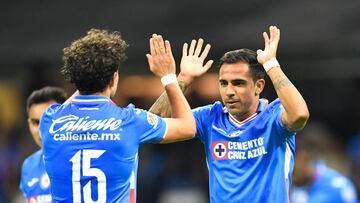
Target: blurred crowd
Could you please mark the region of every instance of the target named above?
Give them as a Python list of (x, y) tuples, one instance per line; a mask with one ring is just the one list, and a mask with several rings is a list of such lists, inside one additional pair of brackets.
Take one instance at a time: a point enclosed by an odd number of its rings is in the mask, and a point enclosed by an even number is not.
[[(178, 202), (197, 203), (208, 202), (208, 177), (203, 146), (197, 139), (178, 143), (162, 145), (145, 145), (141, 147), (138, 176), (138, 189), (137, 198), (138, 202), (145, 202), (174, 203)], [(20, 171), (23, 159), (38, 149), (33, 141), (27, 127), (25, 102), (27, 97), (33, 90), (38, 89), (46, 85), (53, 85), (65, 88), (70, 96), (75, 89), (57, 77), (59, 76), (53, 70), (44, 68), (30, 72), (24, 76), (14, 76), (14, 78), (0, 80), (0, 202), (25, 202), (19, 189)], [(314, 150), (313, 156), (351, 179), (357, 188), (357, 193), (360, 194), (360, 134), (351, 136), (347, 141), (340, 139), (341, 135), (335, 133), (332, 127), (323, 122), (311, 120), (305, 129), (297, 136)], [(164, 91), (159, 79), (150, 75), (126, 75), (121, 77), (117, 96), (113, 99), (118, 106), (126, 106), (129, 102), (140, 108), (149, 109), (159, 95)], [(192, 108), (211, 103), (219, 99), (218, 87), (217, 85), (218, 75), (214, 73), (209, 73), (198, 79), (186, 93), (187, 97)], [(274, 98), (274, 92), (264, 92), (264, 97)]]

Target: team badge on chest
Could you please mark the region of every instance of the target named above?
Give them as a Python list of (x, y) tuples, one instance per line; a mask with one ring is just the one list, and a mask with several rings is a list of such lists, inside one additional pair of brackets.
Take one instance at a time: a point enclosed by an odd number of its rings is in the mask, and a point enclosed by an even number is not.
[(220, 160), (227, 159), (227, 155), (228, 151), (227, 146), (227, 142), (212, 142), (212, 156), (214, 160)]
[(41, 188), (45, 189), (49, 187), (50, 185), (50, 180), (48, 174), (44, 173), (41, 178), (40, 184)]

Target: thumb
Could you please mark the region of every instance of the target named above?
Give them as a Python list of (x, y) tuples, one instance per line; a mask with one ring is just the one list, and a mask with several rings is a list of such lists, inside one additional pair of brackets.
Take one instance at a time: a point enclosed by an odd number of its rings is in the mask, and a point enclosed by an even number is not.
[(153, 59), (151, 55), (150, 54), (146, 54), (147, 60), (148, 58), (148, 63), (150, 67), (151, 71), (152, 70), (153, 64)]
[(213, 60), (209, 60), (204, 66), (205, 72), (206, 70), (207, 72), (208, 68), (209, 70), (212, 65), (214, 61)]
[(258, 49), (257, 52), (258, 56), (262, 51), (261, 49)]

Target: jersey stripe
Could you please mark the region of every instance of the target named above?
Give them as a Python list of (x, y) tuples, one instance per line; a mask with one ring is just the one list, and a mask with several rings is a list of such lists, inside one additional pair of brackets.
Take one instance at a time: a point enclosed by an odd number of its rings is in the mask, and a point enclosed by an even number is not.
[(87, 102), (85, 103), (92, 102), (109, 102), (112, 100), (108, 99), (72, 99), (73, 102)]
[(290, 191), (288, 180), (289, 180), (289, 176), (291, 176), (290, 170), (291, 166), (291, 160), (293, 156), (289, 145), (286, 141), (285, 161), (284, 164), (284, 174), (286, 182), (286, 188), (288, 196), (289, 198), (289, 189)]
[(255, 113), (246, 119), (240, 122), (241, 121), (239, 121), (235, 118), (229, 113), (229, 115), (230, 121), (231, 121), (238, 126), (240, 126), (246, 123), (247, 122), (251, 121), (252, 120), (257, 117), (258, 113)]
[(136, 180), (134, 171), (132, 171), (130, 179), (130, 194), (129, 203), (135, 203), (135, 182)]

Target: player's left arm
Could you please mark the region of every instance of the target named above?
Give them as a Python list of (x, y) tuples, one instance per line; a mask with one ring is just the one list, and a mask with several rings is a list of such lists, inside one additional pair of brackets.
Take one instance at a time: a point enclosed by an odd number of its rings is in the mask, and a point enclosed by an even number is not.
[(303, 129), (309, 117), (309, 113), (306, 102), (300, 93), (297, 89), (287, 77), (282, 70), (279, 64), (276, 59), (276, 54), (278, 45), (280, 38), (280, 30), (275, 26), (269, 26), (270, 38), (266, 32), (263, 33), (265, 44), (265, 50), (257, 50), (258, 57), (257, 55), (258, 62), (262, 64), (271, 80), (278, 96), (284, 108), (281, 117), (281, 121), (284, 126), (291, 131), (295, 132), (299, 131)]

